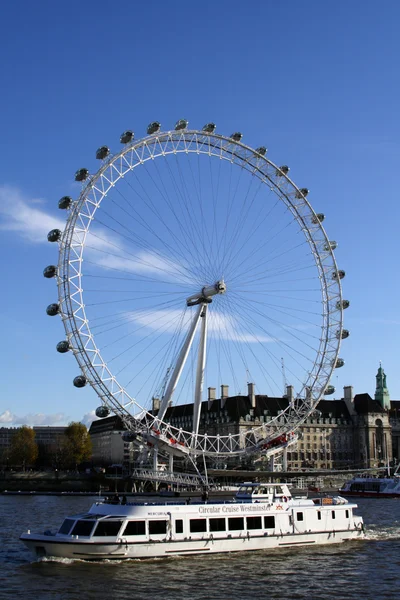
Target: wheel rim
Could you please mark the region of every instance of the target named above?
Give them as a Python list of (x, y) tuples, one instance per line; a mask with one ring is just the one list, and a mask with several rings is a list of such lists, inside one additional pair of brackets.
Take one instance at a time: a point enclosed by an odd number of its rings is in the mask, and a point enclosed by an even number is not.
[[(188, 453), (227, 454), (255, 451), (272, 436), (295, 429), (314, 409), (326, 388), (338, 357), (343, 322), (341, 284), (332, 246), (319, 219), (305, 196), (281, 169), (260, 153), (238, 141), (212, 133), (185, 130), (155, 134), (127, 145), (118, 154), (106, 158), (99, 170), (84, 185), (77, 201), (72, 205), (61, 241), (57, 276), (60, 312), (70, 346), (86, 378), (103, 402), (124, 419), (128, 428), (151, 433), (155, 427), (168, 439), (179, 440)], [(228, 338), (244, 366), (262, 341), (265, 360), (269, 358), (273, 368), (252, 367), (267, 380), (272, 378), (277, 389), (277, 378), (286, 372), (289, 382), (297, 381), (295, 400), (273, 417), (264, 416), (263, 423), (253, 428), (251, 436), (198, 434), (186, 430), (182, 420), (178, 428), (165, 421), (159, 422), (150, 411), (148, 401), (156, 388), (149, 388), (146, 402), (130, 393), (129, 387), (118, 378), (135, 359), (126, 360), (124, 369), (116, 350), (110, 354), (96, 342), (96, 331), (118, 329), (129, 310), (121, 310), (122, 316), (106, 311), (103, 318), (88, 298), (107, 293), (106, 287), (84, 289), (83, 282), (91, 278), (120, 281), (122, 258), (127, 269), (144, 288), (141, 300), (152, 290), (151, 284), (156, 280), (158, 292), (181, 301), (224, 275), (220, 269), (227, 269), (227, 302), (214, 311), (215, 352), (225, 356), (224, 363), (230, 363), (224, 327), (236, 329)], [(288, 245), (284, 232), (292, 226), (303, 233), (309, 255), (304, 270), (308, 270), (312, 259), (315, 279), (319, 280), (319, 324), (306, 306), (312, 297), (304, 286), (308, 277), (301, 277), (299, 306), (291, 288), (287, 293), (291, 303), (285, 304), (282, 286), (274, 293), (273, 289), (257, 288), (256, 296), (266, 295), (269, 300), (258, 305), (250, 286), (259, 277), (278, 285), (292, 283), (304, 267), (294, 260), (298, 252), (296, 244)], [(219, 194), (216, 189), (222, 182), (227, 188), (230, 173), (218, 180), (210, 174), (207, 193), (204, 187), (202, 166), (198, 168), (200, 187), (194, 185), (198, 218), (191, 218), (186, 196), (189, 182), (197, 183), (191, 166), (184, 180), (179, 165), (171, 176), (172, 162), (191, 157), (195, 163), (204, 159), (216, 165), (214, 173), (222, 170), (222, 166), (239, 171), (238, 180), (244, 172), (251, 183), (237, 183), (240, 199), (237, 203), (230, 189), (221, 215), (217, 215)], [(163, 210), (169, 207), (170, 224), (154, 232), (149, 242), (142, 234), (150, 229), (133, 204), (127, 211), (126, 194), (134, 189), (126, 177), (144, 169), (145, 176), (142, 181), (135, 176), (135, 201), (140, 195), (145, 206), (146, 190), (142, 183), (152, 181), (152, 191), (158, 190), (158, 199), (164, 198)], [(173, 314), (175, 303), (171, 301), (162, 314), (161, 301), (139, 316), (137, 303), (133, 320), (146, 331), (160, 325), (171, 339), (168, 346), (179, 345), (189, 321), (182, 312)], [(289, 219), (281, 229), (277, 224), (282, 213), (278, 212), (268, 239), (282, 239), (280, 256), (288, 255), (285, 260), (269, 257), (270, 273), (266, 276), (260, 247), (249, 246), (255, 257), (253, 264), (249, 263), (249, 251), (244, 258), (239, 254), (250, 237), (260, 239), (261, 227), (278, 205)], [(119, 217), (107, 210), (108, 222), (99, 217), (104, 200), (119, 206)], [(263, 208), (261, 191), (267, 190), (277, 203)], [(180, 240), (171, 224), (178, 207), (182, 213), (175, 221), (181, 225), (182, 235)], [(161, 386), (167, 362), (153, 362), (159, 369), (156, 379)], [(124, 288), (116, 303), (129, 304), (128, 288)], [(124, 245), (134, 244), (134, 253), (126, 250), (121, 256), (121, 239)], [(173, 338), (167, 318), (181, 331)], [(224, 234), (218, 241), (216, 229), (223, 222)], [(235, 365), (230, 365), (230, 380), (235, 385)], [(236, 212), (230, 230), (226, 225), (234, 208)], [(137, 227), (134, 238), (128, 234), (134, 220)], [(171, 189), (177, 193), (176, 204), (170, 204)], [(306, 359), (298, 360), (307, 346), (311, 347)], [(171, 278), (162, 284), (164, 292), (160, 292), (161, 275)], [(171, 186), (168, 194), (165, 181), (169, 172)], [(245, 219), (254, 228), (241, 229)], [(296, 371), (295, 362), (300, 362), (303, 375)], [(164, 239), (160, 247), (156, 242), (164, 231)], [(156, 164), (163, 160), (164, 175)], [(147, 218), (150, 214), (151, 201), (147, 200)], [(187, 261), (191, 250), (196, 260)], [(149, 178), (147, 164), (154, 168)], [(208, 194), (208, 205), (200, 196)], [(160, 220), (161, 208), (153, 219)], [(197, 233), (200, 241), (197, 245), (193, 242)], [(260, 317), (269, 327), (259, 325)], [(273, 351), (268, 348), (273, 342), (277, 345)], [(126, 225), (121, 220), (122, 213), (127, 218)], [(314, 334), (318, 327), (320, 331), (318, 340)], [(177, 191), (177, 182), (181, 182), (181, 192)], [(207, 242), (215, 252), (207, 251)], [(204, 218), (213, 213), (214, 220)], [(176, 247), (171, 244), (175, 233)], [(248, 381), (252, 374), (246, 368)], [(123, 191), (115, 192), (122, 183)], [(246, 336), (259, 338), (249, 341)], [(126, 340), (134, 334), (127, 332)], [(286, 361), (279, 360), (284, 353)]]

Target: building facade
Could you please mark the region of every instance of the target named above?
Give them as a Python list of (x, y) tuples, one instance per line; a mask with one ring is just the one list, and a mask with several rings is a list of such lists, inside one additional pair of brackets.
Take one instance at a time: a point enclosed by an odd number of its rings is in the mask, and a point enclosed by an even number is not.
[[(400, 401), (391, 401), (386, 382), (386, 376), (381, 365), (376, 378), (376, 391), (373, 399), (368, 393), (354, 395), (352, 386), (345, 386), (342, 398), (337, 400), (321, 400), (315, 410), (298, 429), (299, 440), (287, 448), (287, 466), (288, 470), (319, 469), (374, 468), (397, 463), (400, 459)], [(228, 386), (221, 386), (221, 397), (217, 400), (214, 388), (210, 388), (208, 401), (202, 402), (199, 433), (208, 433), (209, 435), (250, 434), (251, 429), (258, 426), (276, 416), (288, 406), (292, 392), (289, 385), (286, 397), (276, 398), (254, 394), (254, 385), (250, 383), (248, 396), (229, 396)], [(193, 404), (168, 408), (165, 419), (175, 426), (191, 431), (193, 419)], [(228, 469), (238, 458), (234, 458), (225, 462)]]

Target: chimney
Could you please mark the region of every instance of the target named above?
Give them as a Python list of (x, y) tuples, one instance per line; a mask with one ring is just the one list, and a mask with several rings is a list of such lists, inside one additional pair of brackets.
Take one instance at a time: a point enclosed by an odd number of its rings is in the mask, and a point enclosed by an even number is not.
[(291, 406), (293, 405), (294, 401), (294, 389), (292, 385), (287, 385), (286, 388), (286, 396), (288, 400), (288, 404)]
[(210, 409), (211, 405), (214, 400), (216, 400), (216, 388), (212, 387), (209, 387), (208, 390), (208, 409)]
[(226, 399), (228, 398), (229, 394), (229, 386), (227, 385), (221, 385), (221, 409), (224, 407)]
[(356, 414), (354, 406), (354, 399), (353, 386), (344, 386), (343, 391), (344, 389), (344, 400), (347, 408), (351, 416)]
[(254, 408), (256, 407), (256, 399), (254, 389), (254, 383), (248, 383), (248, 396), (251, 402), (251, 407)]
[(152, 410), (153, 414), (157, 414), (160, 408), (160, 399), (156, 397), (153, 397), (152, 400)]

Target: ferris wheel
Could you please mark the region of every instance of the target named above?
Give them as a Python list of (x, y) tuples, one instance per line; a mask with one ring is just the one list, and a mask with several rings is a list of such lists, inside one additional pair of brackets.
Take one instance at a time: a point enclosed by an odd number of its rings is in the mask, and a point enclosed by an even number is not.
[[(336, 242), (329, 240), (323, 226), (324, 215), (314, 211), (307, 198), (309, 190), (297, 187), (289, 177), (289, 168), (272, 163), (264, 146), (254, 149), (243, 143), (241, 132), (221, 136), (212, 122), (200, 129), (189, 129), (187, 120), (178, 121), (173, 130), (162, 132), (159, 122), (149, 124), (146, 137), (136, 140), (133, 131), (125, 131), (120, 138), (122, 149), (114, 154), (104, 145), (95, 152), (101, 167), (92, 173), (82, 168), (74, 174), (82, 189), (76, 200), (64, 195), (58, 206), (67, 212), (66, 228), (49, 231), (48, 240), (59, 244), (58, 264), (46, 267), (43, 276), (57, 280), (58, 300), (47, 307), (49, 316), (61, 315), (67, 337), (56, 345), (59, 353), (73, 352), (81, 371), (72, 382), (77, 388), (90, 384), (102, 402), (96, 411), (98, 417), (107, 417), (111, 411), (123, 418), (129, 441), (137, 436), (160, 449), (176, 455), (228, 455), (258, 452), (279, 435), (291, 434), (313, 411), (323, 395), (335, 392), (329, 381), (334, 370), (345, 363), (339, 356), (340, 342), (350, 334), (343, 327), (343, 311), (350, 303), (342, 298), (341, 281), (346, 272), (338, 269), (334, 254)], [(248, 392), (263, 399), (273, 398), (278, 407), (273, 414), (264, 408), (247, 432), (228, 433), (231, 416), (223, 404), (226, 396), (239, 406)], [(220, 427), (216, 428), (216, 413), (209, 418), (221, 388), (221, 398), (217, 415)]]

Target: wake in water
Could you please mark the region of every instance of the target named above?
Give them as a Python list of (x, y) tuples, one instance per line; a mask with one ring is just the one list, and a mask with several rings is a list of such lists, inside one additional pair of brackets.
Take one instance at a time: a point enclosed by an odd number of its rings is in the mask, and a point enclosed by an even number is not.
[(396, 521), (396, 522), (391, 525), (386, 526), (370, 524), (366, 530), (366, 540), (380, 541), (385, 540), (393, 540), (400, 539), (400, 523)]

